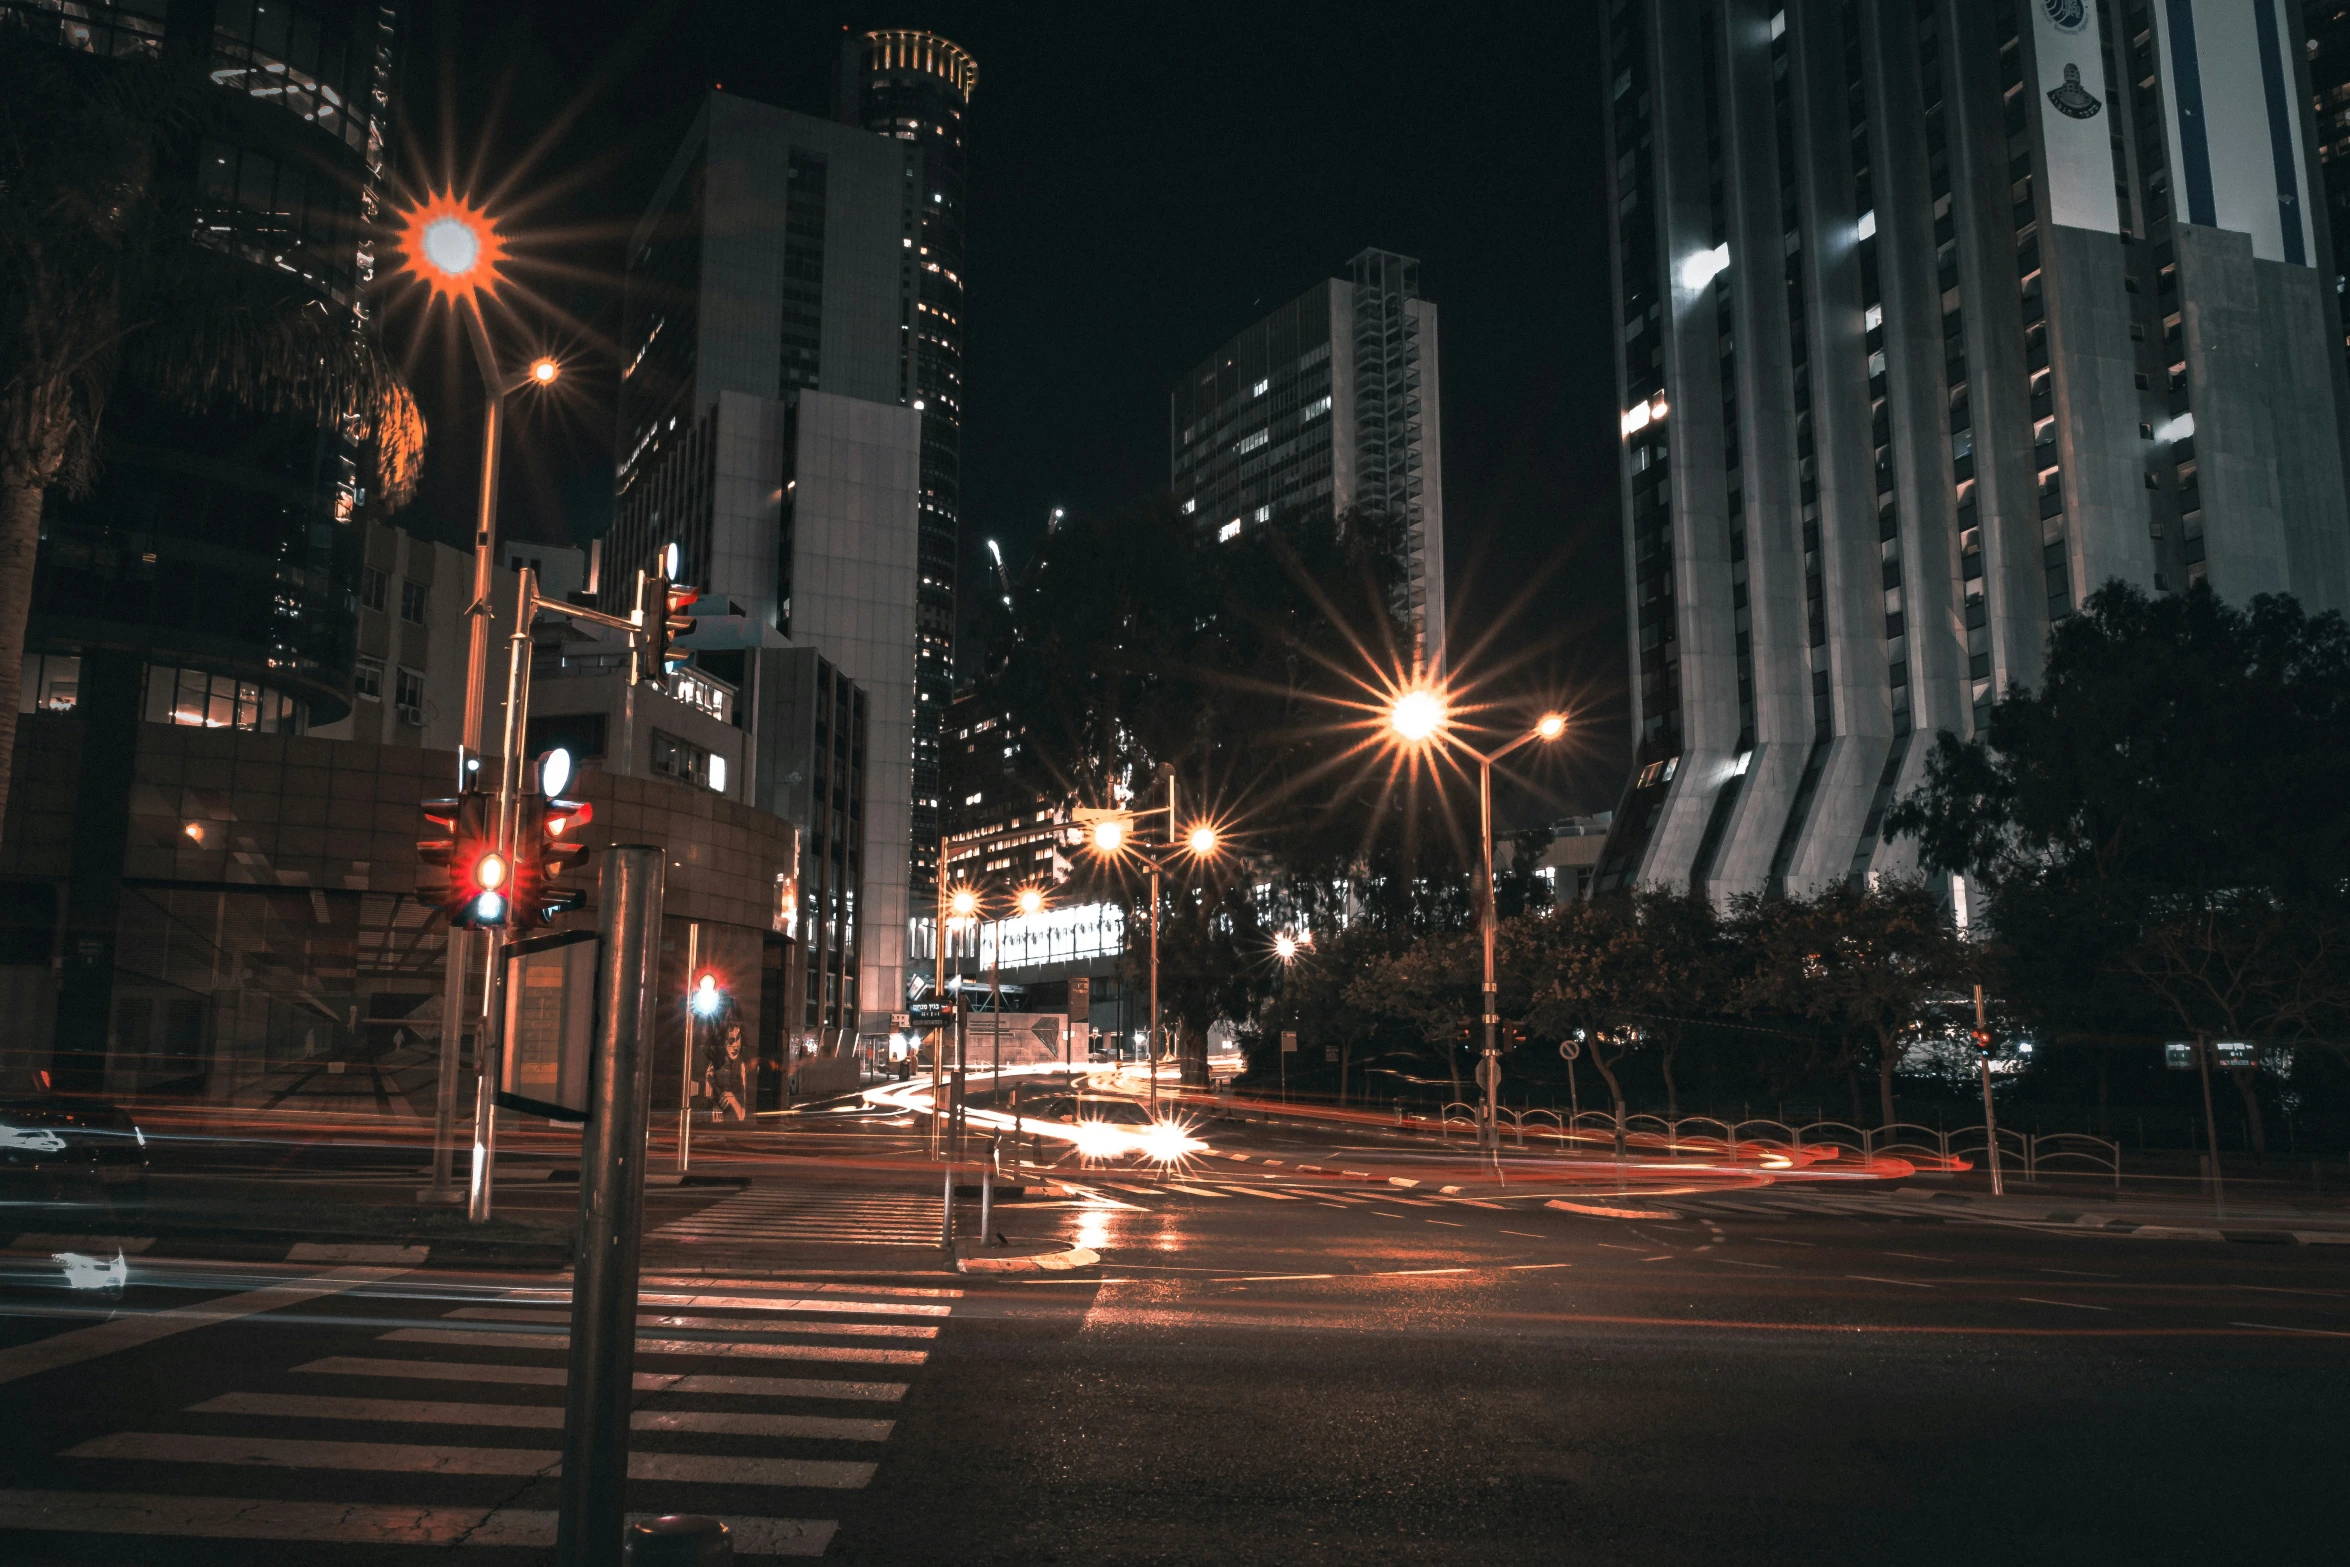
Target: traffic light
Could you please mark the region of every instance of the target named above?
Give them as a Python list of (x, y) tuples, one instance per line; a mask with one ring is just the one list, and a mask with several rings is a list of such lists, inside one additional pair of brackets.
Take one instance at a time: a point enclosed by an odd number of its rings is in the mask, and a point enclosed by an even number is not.
[(471, 789), (457, 797), (424, 801), (425, 822), (434, 835), (419, 839), (418, 852), (427, 873), (419, 878), (419, 892), (442, 910), (453, 926), (472, 929), (506, 924), (512, 879), (505, 856), (497, 852), (495, 799), (486, 791)]
[(684, 663), (686, 654), (675, 647), (676, 640), (694, 631), (694, 619), (687, 611), (699, 599), (699, 591), (661, 576), (647, 580), (647, 613), (645, 655), (643, 674), (646, 679), (664, 678), (673, 665)]
[(1973, 1045), (1982, 1056), (1989, 1057), (1993, 1052), (1993, 1036), (1987, 1028), (1978, 1027), (1969, 1032)]
[(541, 789), (524, 792), (517, 801), (512, 894), (513, 921), (517, 930), (546, 927), (554, 915), (585, 907), (585, 888), (559, 884), (559, 879), (577, 867), (590, 851), (579, 830), (593, 818), (590, 803), (560, 797), (572, 774), (569, 752), (557, 747), (538, 759), (537, 776)]

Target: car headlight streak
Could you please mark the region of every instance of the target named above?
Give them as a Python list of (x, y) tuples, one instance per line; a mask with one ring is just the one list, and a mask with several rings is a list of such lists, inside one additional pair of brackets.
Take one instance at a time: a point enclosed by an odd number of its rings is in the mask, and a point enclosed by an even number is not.
[(15, 1127), (0, 1123), (0, 1149), (42, 1153), (52, 1153), (64, 1151), (68, 1144), (63, 1137), (48, 1129)]

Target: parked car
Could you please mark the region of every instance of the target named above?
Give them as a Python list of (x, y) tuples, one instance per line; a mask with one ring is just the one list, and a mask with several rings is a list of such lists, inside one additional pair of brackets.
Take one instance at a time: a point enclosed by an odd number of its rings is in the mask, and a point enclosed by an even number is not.
[(47, 1072), (34, 1072), (0, 1096), (0, 1189), (10, 1201), (103, 1201), (112, 1206), (133, 1206), (144, 1201), (149, 1162), (146, 1136), (126, 1110), (98, 1099), (58, 1094), (50, 1090)]

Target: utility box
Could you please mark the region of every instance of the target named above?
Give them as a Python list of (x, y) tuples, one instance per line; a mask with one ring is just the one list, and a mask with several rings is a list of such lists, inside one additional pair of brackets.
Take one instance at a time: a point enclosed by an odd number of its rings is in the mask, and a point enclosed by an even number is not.
[(591, 1052), (595, 1023), (594, 983), (600, 942), (593, 931), (570, 931), (517, 941), (505, 948), (505, 1041), (496, 1103), (506, 1108), (559, 1121), (582, 1122), (588, 1120)]

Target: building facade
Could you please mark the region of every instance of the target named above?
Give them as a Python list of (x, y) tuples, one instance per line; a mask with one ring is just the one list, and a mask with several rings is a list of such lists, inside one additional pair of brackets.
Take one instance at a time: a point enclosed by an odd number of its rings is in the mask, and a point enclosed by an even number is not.
[(1787, 5), (1609, 0), (1602, 51), (1637, 759), (1595, 885), (1691, 885), (1715, 897), (1796, 890), (1914, 868), (1914, 846), (1882, 839), (1885, 809), (1919, 781), (1932, 732), (1975, 735), (2006, 686), (2038, 679), (2048, 628), (2112, 578), (2159, 593), (2205, 580), (2228, 601), (2288, 590), (2314, 610), (2350, 607), (2350, 510), (2344, 476), (2345, 379), (2330, 237), (2313, 210), (2321, 188), (2300, 19), (2283, 0), (1802, 0)]
[(1367, 249), (1351, 261), (1349, 278), (1324, 281), (1234, 336), (1170, 392), (1170, 487), (1195, 528), (1224, 541), (1287, 513), (1341, 515), (1353, 509), (1385, 515), (1401, 527), (1404, 554), (1399, 615), (1413, 631), (1416, 655), (1431, 669), (1442, 668), (1444, 639), (1443, 513), (1437, 306), (1420, 294), (1417, 260)]
[(918, 160), (899, 212), (900, 328), (910, 347), (899, 395), (920, 413), (921, 485), (917, 622), (911, 887), (916, 902), (934, 893), (942, 821), (941, 736), (955, 680), (960, 521), (960, 433), (964, 406), (966, 114), (979, 77), (975, 61), (961, 47), (929, 33), (901, 29), (872, 32), (844, 42), (838, 77), (839, 118), (906, 147)]
[[(676, 544), (683, 580), (705, 594), (690, 646), (694, 664), (740, 694), (733, 721), (748, 732), (742, 788), (757, 806), (798, 821), (807, 807), (788, 778), (806, 731), (768, 736), (757, 726), (784, 714), (768, 687), (798, 679), (791, 654), (813, 649), (863, 697), (866, 717), (859, 848), (854, 881), (828, 884), (856, 918), (856, 936), (827, 949), (846, 963), (837, 1000), (861, 1036), (886, 1037), (905, 1005), (917, 732), (924, 410), (917, 408), (911, 318), (920, 293), (902, 258), (912, 250), (902, 216), (923, 169), (912, 149), (851, 126), (713, 93), (629, 247), (615, 521), (599, 562), (602, 601), (618, 610), (632, 603), (637, 579)], [(803, 918), (820, 927), (835, 911), (808, 902)]]

